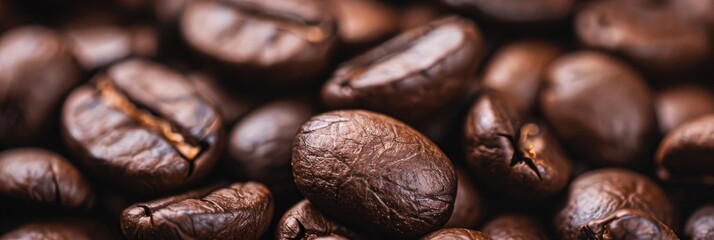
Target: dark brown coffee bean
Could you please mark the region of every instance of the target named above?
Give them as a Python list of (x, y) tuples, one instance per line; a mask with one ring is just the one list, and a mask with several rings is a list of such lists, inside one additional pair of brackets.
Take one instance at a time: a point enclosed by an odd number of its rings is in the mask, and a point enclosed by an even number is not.
[(610, 168), (588, 172), (577, 177), (570, 186), (565, 205), (556, 216), (554, 224), (560, 237), (566, 240), (579, 239), (578, 232), (581, 228), (611, 216), (619, 210), (628, 209), (639, 210), (666, 225), (671, 225), (674, 220), (672, 206), (663, 192), (653, 181), (637, 173), (622, 169)]
[(93, 170), (97, 175), (138, 193), (152, 193), (168, 191), (189, 185), (206, 175), (215, 163), (223, 143), (222, 122), (219, 112), (198, 95), (185, 77), (162, 66), (141, 60), (131, 60), (113, 66), (105, 73), (98, 74), (92, 84), (78, 88), (70, 96), (64, 106), (62, 119), (65, 141), (86, 167)]
[(224, 188), (211, 187), (178, 195), (143, 203), (135, 204), (124, 211), (121, 217), (121, 227), (124, 234), (128, 239), (233, 239), (237, 238), (249, 240), (259, 238), (267, 229), (273, 213), (273, 198), (268, 189), (261, 184), (252, 182), (246, 183), (236, 183)]
[(304, 122), (312, 116), (316, 111), (310, 103), (303, 99), (279, 99), (265, 105), (252, 112), (236, 124), (229, 137), (228, 151), (234, 169), (238, 176), (266, 184), (279, 201), (286, 201), (288, 207), (300, 198), (292, 177), (291, 166), (291, 155), (293, 138)]
[(680, 86), (666, 89), (658, 94), (655, 100), (657, 114), (657, 118), (659, 125), (660, 133), (665, 134), (673, 130), (677, 127), (685, 123), (709, 114), (714, 114), (714, 96), (712, 93), (701, 86)]
[(547, 240), (548, 238), (543, 226), (539, 220), (531, 216), (515, 214), (505, 214), (507, 215), (502, 215), (488, 222), (483, 228), (483, 233), (495, 240), (519, 239), (526, 240)]
[(93, 203), (93, 195), (90, 185), (77, 169), (68, 161), (55, 153), (39, 149), (26, 148), (10, 150), (0, 153), (0, 195), (24, 201), (28, 201), (45, 204), (55, 204), (71, 208), (88, 207)]
[(212, 104), (217, 107), (223, 118), (224, 122), (228, 125), (233, 123), (244, 116), (256, 106), (257, 100), (252, 98), (241, 92), (235, 91), (220, 84), (217, 79), (208, 74), (197, 72), (193, 72), (186, 75), (191, 82), (192, 82), (197, 92), (205, 99)]
[(13, 30), (4, 34), (0, 39), (0, 137), (0, 145), (10, 144), (14, 145), (37, 141), (44, 137), (48, 128), (52, 123), (63, 98), (79, 81), (80, 73), (79, 68), (75, 62), (66, 39), (58, 33), (46, 28), (37, 26), (28, 26)]
[(714, 239), (714, 205), (709, 204), (699, 208), (688, 220), (686, 224), (685, 231), (685, 236), (694, 240), (707, 240)]
[(484, 234), (480, 232), (463, 228), (445, 228), (440, 230), (439, 230), (429, 234), (429, 235), (422, 237), (421, 240), (491, 240), (491, 238)]
[(499, 50), (488, 65), (483, 80), (483, 86), (499, 91), (507, 98), (513, 99), (519, 112), (523, 114), (530, 113), (536, 102), (537, 94), (545, 77), (546, 67), (563, 52), (558, 46), (552, 43), (543, 41), (523, 41), (510, 44)]
[(105, 226), (97, 223), (97, 221), (88, 219), (55, 219), (53, 220), (39, 221), (25, 224), (12, 231), (0, 236), (1, 240), (35, 240), (39, 239), (46, 240), (86, 240), (103, 239), (107, 240), (122, 239)]
[(484, 207), (480, 196), (468, 175), (462, 169), (456, 169), (457, 177), (457, 192), (454, 204), (454, 209), (448, 222), (444, 226), (444, 228), (474, 228), (476, 225), (483, 215), (482, 211)]
[(556, 134), (573, 150), (582, 158), (593, 164), (600, 165), (642, 165), (645, 155), (650, 149), (656, 125), (651, 93), (641, 76), (621, 61), (600, 53), (588, 51), (583, 51), (559, 57), (548, 70), (546, 84), (541, 94), (540, 103), (545, 117)]
[(118, 26), (104, 25), (99, 26), (79, 27), (70, 29), (66, 32), (72, 41), (72, 49), (77, 59), (84, 69), (91, 70), (106, 66), (131, 56), (140, 57), (151, 57), (155, 56), (157, 49), (158, 36), (153, 28), (146, 26), (139, 26), (131, 28), (123, 28)]
[(371, 44), (374, 44), (389, 37), (397, 32), (398, 28), (397, 11), (390, 6), (377, 0), (336, 0), (331, 1), (338, 21), (338, 34), (341, 42), (348, 48), (363, 47), (367, 47)]
[(387, 116), (365, 111), (355, 110), (351, 111), (336, 111), (317, 115), (306, 122), (295, 137), (293, 148), (293, 174), (298, 190), (320, 210), (339, 221), (359, 226), (382, 236), (397, 238), (415, 238), (434, 230), (445, 224), (451, 215), (456, 193), (457, 181), (452, 164), (443, 152), (434, 144), (425, 137), (405, 124)]
[(322, 97), (324, 104), (331, 108), (362, 108), (384, 113), (402, 120), (412, 123), (423, 121), (439, 110), (451, 104), (465, 92), (480, 60), (483, 52), (481, 35), (474, 23), (469, 20), (455, 17), (449, 17), (432, 23), (426, 26), (411, 30), (352, 60), (341, 66), (323, 88)]
[(714, 185), (714, 115), (709, 115), (685, 124), (675, 129), (666, 136), (661, 143), (657, 152), (656, 159), (656, 163), (658, 167), (658, 175), (660, 179), (665, 180), (700, 183)]
[(509, 0), (494, 1), (484, 0), (440, 0), (445, 4), (457, 9), (464, 10), (468, 10), (475, 13), (482, 14), (488, 17), (499, 21), (515, 23), (538, 23), (559, 20), (568, 16), (571, 12), (576, 1), (572, 0), (543, 0), (531, 1)]
[(338, 237), (355, 240), (360, 239), (367, 239), (362, 234), (355, 232), (325, 216), (307, 200), (302, 200), (285, 213), (278, 223), (276, 237), (279, 240), (302, 240), (317, 239), (323, 237)]
[(534, 199), (540, 199), (554, 195), (564, 188), (568, 180), (571, 167), (570, 161), (546, 128), (533, 123), (523, 122), (513, 106), (494, 93), (485, 93), (479, 97), (471, 108), (466, 119), (464, 136), (467, 161), (478, 179), (496, 191), (503, 193), (515, 198)]
[(618, 240), (679, 240), (675, 233), (667, 226), (643, 212), (635, 209), (623, 209), (615, 212), (604, 218), (593, 220), (578, 229), (578, 235), (580, 239), (605, 240), (613, 239)]
[(202, 55), (225, 66), (232, 73), (249, 83), (264, 82), (287, 84), (311, 80), (321, 74), (327, 65), (336, 39), (336, 32), (335, 22), (325, 2), (317, 0), (282, 1), (276, 0), (213, 0), (209, 1), (192, 1), (186, 8), (181, 21), (182, 34), (189, 46)]
[(675, 72), (701, 63), (711, 54), (712, 48), (706, 29), (701, 25), (686, 20), (678, 15), (672, 10), (668, 1), (610, 1), (593, 1), (578, 14), (575, 21), (575, 26), (578, 37), (588, 46), (623, 54), (645, 68), (653, 72)]

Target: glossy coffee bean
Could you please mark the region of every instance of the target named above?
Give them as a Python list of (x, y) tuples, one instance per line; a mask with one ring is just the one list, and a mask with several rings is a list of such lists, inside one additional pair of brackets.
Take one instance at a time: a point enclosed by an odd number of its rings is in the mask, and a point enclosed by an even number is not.
[(288, 98), (276, 100), (256, 109), (236, 124), (229, 136), (228, 151), (235, 173), (240, 177), (261, 182), (267, 185), (279, 201), (286, 200), (291, 204), (300, 198), (293, 181), (291, 167), (291, 155), (293, 138), (304, 122), (312, 116), (316, 111), (312, 105), (304, 99)]
[(0, 153), (0, 195), (23, 201), (45, 204), (54, 204), (71, 208), (89, 207), (93, 201), (93, 194), (89, 184), (79, 171), (67, 160), (55, 153), (40, 149), (24, 148), (5, 151)]
[(348, 48), (368, 47), (372, 44), (376, 43), (389, 37), (398, 31), (398, 15), (396, 9), (378, 0), (336, 0), (331, 2), (338, 21), (338, 32), (339, 40)]
[(224, 66), (225, 70), (237, 76), (246, 83), (293, 84), (313, 79), (322, 73), (329, 61), (336, 38), (336, 24), (326, 2), (315, 0), (283, 1), (275, 0), (240, 0), (226, 1), (213, 0), (209, 1), (191, 1), (186, 8), (181, 19), (181, 31), (183, 37), (190, 47), (201, 55)]
[(307, 200), (302, 200), (296, 204), (285, 213), (278, 223), (276, 235), (276, 239), (281, 240), (303, 240), (333, 237), (338, 237), (355, 240), (360, 239), (368, 239), (362, 234), (356, 232), (338, 223), (324, 215)]
[(85, 70), (94, 70), (111, 64), (130, 57), (152, 57), (156, 55), (158, 46), (158, 37), (156, 31), (152, 28), (148, 26), (139, 26), (130, 28), (108, 25), (99, 25), (101, 26), (79, 27), (69, 29), (67, 33), (72, 44), (72, 50), (78, 61)]
[(519, 23), (537, 23), (554, 21), (562, 19), (566, 17), (571, 13), (576, 1), (572, 0), (540, 0), (530, 1), (508, 0), (499, 1), (477, 0), (441, 0), (443, 3), (456, 9), (464, 10), (468, 10), (475, 13), (484, 15), (488, 17), (502, 22)]
[(293, 145), (293, 173), (296, 185), (303, 195), (323, 212), (339, 221), (358, 226), (382, 236), (396, 238), (415, 238), (437, 229), (446, 223), (452, 212), (456, 193), (457, 181), (452, 164), (443, 152), (434, 144), (425, 137), (405, 124), (387, 116), (366, 111), (353, 110), (351, 111), (335, 111), (314, 116), (303, 125), (296, 136)]
[(64, 106), (62, 120), (65, 142), (86, 167), (93, 170), (96, 175), (137, 193), (151, 193), (164, 192), (187, 186), (205, 176), (215, 163), (223, 143), (222, 122), (219, 112), (198, 95), (184, 76), (160, 65), (140, 60), (131, 60), (113, 66), (104, 73), (97, 74), (92, 83), (75, 90), (67, 100)]
[(687, 237), (693, 240), (703, 240), (714, 239), (714, 205), (709, 204), (701, 207), (694, 212), (689, 218), (684, 231), (686, 236)]
[(571, 162), (545, 127), (522, 120), (513, 105), (503, 99), (501, 95), (486, 92), (479, 97), (469, 111), (464, 128), (464, 136), (467, 161), (476, 178), (494, 190), (519, 199), (540, 199), (554, 195), (564, 188), (568, 180), (571, 167)]
[[(633, 216), (624, 216), (617, 210), (632, 209), (637, 210), (669, 227), (674, 221), (672, 205), (662, 190), (651, 180), (637, 173), (627, 170), (612, 168), (590, 171), (577, 177), (570, 186), (564, 206), (556, 216), (554, 224), (561, 239), (581, 239), (579, 234), (588, 226), (613, 227), (618, 228), (623, 225), (627, 225), (628, 221), (639, 221), (641, 217)], [(610, 225), (613, 218), (617, 220)], [(631, 231), (625, 227), (625, 231)], [(606, 224), (602, 225), (604, 220)]]
[(652, 93), (640, 75), (622, 62), (612, 57), (592, 51), (581, 51), (560, 57), (549, 67), (545, 86), (540, 95), (540, 105), (546, 119), (558, 137), (581, 158), (595, 165), (605, 165), (630, 166), (643, 164), (645, 155), (650, 150), (656, 127)]
[(232, 124), (244, 116), (256, 106), (257, 100), (250, 97), (243, 93), (227, 87), (223, 85), (215, 78), (209, 74), (198, 72), (193, 72), (186, 75), (192, 84), (193, 84), (196, 91), (205, 99), (218, 109), (226, 125)]
[(465, 92), (480, 60), (483, 50), (481, 36), (475, 24), (469, 20), (456, 17), (450, 17), (433, 22), (428, 25), (408, 31), (368, 52), (342, 65), (324, 86), (322, 92), (323, 103), (330, 108), (336, 109), (347, 108), (361, 108), (384, 113), (410, 123), (423, 121), (439, 110), (451, 104)]
[(483, 228), (482, 232), (495, 240), (515, 239), (544, 240), (549, 239), (541, 222), (541, 221), (531, 216), (516, 214), (506, 214), (497, 217), (486, 224)]
[(679, 181), (714, 185), (714, 152), (714, 115), (708, 115), (683, 125), (670, 132), (662, 141), (657, 152), (656, 159), (656, 163), (658, 167), (658, 176), (663, 180)]
[(36, 26), (25, 26), (5, 33), (0, 39), (0, 137), (0, 145), (15, 145), (42, 140), (46, 142), (46, 132), (52, 123), (63, 98), (79, 80), (81, 72), (72, 55), (71, 49), (65, 38), (60, 34), (47, 28)]
[(645, 213), (641, 211), (633, 209), (623, 209), (617, 211), (606, 217), (592, 221), (578, 229), (578, 235), (580, 239), (590, 239), (599, 240), (620, 239), (653, 240), (677, 240), (679, 239), (673, 231), (667, 226)]
[(234, 239), (239, 236), (241, 240), (258, 239), (267, 229), (273, 213), (273, 198), (268, 189), (261, 184), (252, 182), (246, 183), (236, 183), (229, 186), (220, 188), (212, 187), (142, 203), (137, 203), (124, 210), (121, 217), (121, 227), (124, 234), (128, 239)]
[(111, 240), (122, 239), (106, 226), (98, 224), (96, 220), (88, 219), (55, 219), (51, 220), (38, 221), (25, 224), (1, 236), (0, 239), (26, 240), (44, 239), (45, 240), (85, 240), (102, 239)]
[(480, 232), (468, 229), (462, 228), (446, 228), (439, 230), (429, 234), (429, 235), (422, 237), (421, 240), (490, 240), (491, 238), (484, 234)]
[(665, 134), (673, 130), (677, 127), (683, 124), (709, 114), (714, 114), (714, 95), (708, 90), (701, 86), (692, 85), (669, 88), (658, 93), (655, 102), (660, 133)]
[(670, 4), (680, 0), (668, 1), (593, 1), (585, 7), (578, 13), (574, 23), (577, 35), (585, 45), (618, 53), (626, 56), (651, 72), (676, 72), (700, 64), (711, 54), (712, 46), (706, 30), (702, 25), (689, 21), (675, 13)]
[(454, 204), (454, 209), (448, 222), (444, 226), (444, 228), (474, 228), (476, 225), (483, 215), (484, 203), (475, 186), (472, 181), (466, 173), (466, 172), (460, 169), (456, 169), (457, 179), (457, 192)]
[(537, 94), (544, 80), (547, 67), (557, 57), (563, 52), (557, 45), (552, 43), (543, 41), (531, 40), (527, 41), (518, 42), (507, 45), (497, 52), (487, 67), (483, 80), (483, 86), (500, 92), (507, 98), (513, 99), (519, 112), (523, 114), (530, 113), (537, 101)]

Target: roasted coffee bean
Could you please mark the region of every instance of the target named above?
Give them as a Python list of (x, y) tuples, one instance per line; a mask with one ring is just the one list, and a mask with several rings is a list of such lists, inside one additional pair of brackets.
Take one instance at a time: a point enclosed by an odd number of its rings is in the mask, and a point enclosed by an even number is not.
[(545, 117), (559, 138), (580, 157), (595, 165), (606, 165), (631, 166), (643, 164), (645, 155), (651, 150), (652, 141), (656, 126), (651, 93), (641, 76), (621, 61), (600, 53), (588, 51), (582, 51), (559, 57), (548, 70), (546, 83), (540, 97), (540, 105)]
[(306, 122), (298, 132), (293, 143), (293, 173), (296, 185), (303, 195), (323, 212), (341, 222), (362, 227), (379, 235), (395, 238), (413, 238), (421, 236), (440, 227), (446, 223), (452, 212), (456, 193), (457, 181), (452, 164), (443, 152), (434, 144), (425, 137), (405, 124), (387, 116), (366, 111), (352, 110), (330, 112), (315, 116)]
[(624, 1), (608, 0), (606, 1), (593, 1), (577, 14), (575, 22), (575, 28), (578, 36), (585, 45), (618, 53), (626, 56), (643, 67), (653, 72), (675, 72), (701, 63), (711, 54), (712, 48), (710, 40), (706, 30), (703, 26), (686, 20), (673, 11), (670, 2), (675, 2), (680, 0), (667, 1)]
[(216, 106), (221, 114), (226, 125), (233, 123), (244, 116), (256, 106), (257, 100), (252, 98), (241, 92), (236, 91), (232, 91), (233, 89), (224, 86), (216, 79), (210, 75), (198, 72), (192, 72), (187, 75), (188, 79), (192, 82), (197, 92), (206, 100)]
[(593, 220), (578, 229), (578, 235), (580, 239), (605, 240), (615, 239), (642, 240), (677, 240), (679, 239), (673, 231), (667, 226), (643, 212), (635, 209), (623, 209), (615, 212), (604, 218)]
[[(611, 168), (597, 170), (585, 173), (577, 177), (570, 186), (565, 205), (556, 216), (554, 223), (561, 240), (580, 239), (578, 233), (580, 229), (591, 224), (600, 224), (602, 220), (614, 216), (616, 220), (624, 215), (618, 214), (618, 210), (631, 209), (638, 210), (669, 227), (674, 222), (672, 206), (663, 192), (653, 181), (637, 173), (621, 169)], [(616, 221), (613, 226), (618, 227), (621, 223), (626, 225), (628, 221), (620, 222)], [(623, 220), (637, 218), (634, 216), (626, 216)]]
[(462, 10), (468, 10), (474, 13), (481, 14), (493, 19), (504, 22), (515, 23), (537, 23), (554, 21), (562, 19), (568, 16), (571, 12), (576, 1), (572, 0), (548, 0), (526, 1), (512, 0), (500, 1), (478, 0), (440, 0), (445, 4), (454, 8)]
[(0, 137), (0, 145), (15, 145), (44, 140), (49, 127), (52, 123), (63, 98), (79, 81), (80, 71), (72, 56), (69, 45), (63, 36), (52, 30), (37, 26), (29, 26), (18, 28), (6, 33), (0, 39)]
[(93, 198), (91, 187), (79, 171), (68, 161), (55, 153), (39, 149), (25, 148), (10, 150), (0, 153), (0, 195), (20, 200), (46, 204), (55, 204), (71, 208), (88, 207), (92, 204)]
[(336, 23), (328, 8), (326, 1), (314, 0), (285, 1), (273, 0), (212, 0), (210, 1), (192, 1), (186, 8), (181, 20), (181, 30), (187, 44), (203, 56), (221, 64), (233, 74), (248, 83), (267, 82), (277, 84), (288, 84), (312, 80), (322, 73), (329, 61), (336, 38)]
[(336, 222), (325, 216), (307, 200), (302, 200), (285, 213), (278, 223), (276, 237), (279, 240), (300, 240), (317, 239), (323, 237), (340, 237), (354, 240), (361, 239), (368, 239), (362, 234), (354, 231)]
[(483, 80), (483, 86), (499, 91), (507, 98), (513, 99), (519, 112), (525, 114), (530, 113), (536, 102), (537, 94), (545, 77), (546, 68), (562, 51), (558, 46), (552, 43), (543, 41), (532, 40), (513, 43), (505, 46), (503, 49), (499, 50), (488, 65)]
[(665, 134), (673, 130), (677, 127), (685, 123), (709, 114), (714, 114), (714, 95), (709, 91), (700, 86), (696, 86), (690, 85), (671, 88), (666, 89), (658, 94), (655, 100), (655, 104), (657, 113), (657, 118), (659, 125), (660, 133)]
[(484, 51), (481, 36), (475, 24), (468, 20), (455, 17), (450, 17), (433, 22), (427, 26), (411, 30), (352, 60), (341, 66), (323, 88), (322, 97), (324, 104), (331, 108), (362, 108), (384, 113), (402, 120), (412, 123), (423, 121), (437, 111), (451, 104), (464, 93)]
[(657, 152), (656, 159), (658, 170), (659, 179), (666, 180), (699, 183), (714, 185), (714, 115), (709, 115), (685, 124), (677, 128), (668, 134), (662, 141)]
[(291, 155), (293, 138), (304, 122), (312, 116), (316, 111), (309, 102), (303, 99), (279, 99), (261, 107), (252, 112), (235, 125), (229, 137), (228, 152), (230, 156), (232, 165), (235, 167), (234, 171), (240, 177), (258, 181), (267, 185), (278, 200), (288, 203), (286, 208), (301, 198), (294, 184), (291, 169)]
[(487, 92), (481, 95), (470, 109), (466, 120), (464, 133), (466, 157), (471, 169), (479, 180), (494, 190), (515, 198), (524, 199), (540, 199), (554, 195), (564, 188), (567, 183), (571, 169), (571, 163), (565, 154), (560, 148), (554, 138), (545, 127), (532, 123), (523, 121), (512, 104), (503, 100), (501, 95)]
[(457, 192), (454, 204), (454, 209), (448, 222), (443, 226), (446, 228), (474, 228), (483, 215), (482, 211), (484, 207), (480, 196), (468, 175), (462, 169), (456, 169), (457, 179)]
[(246, 183), (236, 183), (226, 187), (220, 188), (211, 187), (178, 195), (143, 203), (134, 204), (123, 212), (121, 218), (121, 227), (124, 234), (128, 239), (244, 239), (258, 239), (267, 229), (273, 213), (273, 198), (268, 189), (261, 184), (252, 182)]
[(420, 240), (490, 240), (491, 238), (484, 234), (480, 232), (463, 228), (445, 228), (429, 234)]
[(196, 93), (186, 78), (160, 65), (140, 60), (130, 60), (113, 66), (105, 73), (98, 74), (94, 79), (93, 83), (76, 89), (65, 103), (62, 119), (65, 142), (87, 168), (91, 169), (98, 175), (137, 193), (153, 193), (164, 192), (187, 186), (205, 176), (215, 163), (223, 143), (222, 122), (219, 112)]
[(483, 228), (483, 233), (495, 240), (505, 240), (509, 239), (528, 240), (547, 240), (548, 238), (544, 228), (539, 220), (531, 216), (516, 214), (505, 214), (507, 215), (502, 215), (488, 222)]
[(52, 219), (54, 220), (39, 221), (25, 224), (12, 231), (0, 236), (1, 240), (34, 240), (38, 239), (49, 240), (88, 240), (101, 239), (105, 240), (120, 239), (122, 238), (105, 226), (97, 223), (97, 221), (88, 219)]
[(697, 210), (689, 219), (686, 224), (685, 231), (685, 235), (693, 240), (707, 240), (714, 239), (714, 205), (709, 204), (702, 207)]
[(140, 26), (129, 28), (124, 28), (117, 26), (106, 25), (104, 26), (80, 27), (69, 29), (66, 34), (71, 38), (73, 52), (79, 62), (85, 70), (92, 70), (106, 66), (131, 56), (138, 57), (152, 57), (156, 55), (158, 36), (153, 28), (146, 26)]
[(367, 47), (389, 37), (398, 31), (398, 16), (397, 11), (390, 6), (377, 0), (336, 0), (331, 1), (338, 21), (338, 33), (340, 41), (348, 48), (360, 48)]

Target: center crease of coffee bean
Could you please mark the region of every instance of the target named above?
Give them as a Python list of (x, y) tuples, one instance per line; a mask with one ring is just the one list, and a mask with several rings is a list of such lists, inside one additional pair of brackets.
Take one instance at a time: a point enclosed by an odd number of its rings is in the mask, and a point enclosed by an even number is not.
[(180, 132), (176, 132), (169, 122), (165, 121), (137, 108), (131, 101), (114, 87), (110, 80), (105, 77), (101, 77), (97, 82), (97, 88), (101, 100), (110, 106), (119, 110), (138, 122), (143, 126), (147, 128), (152, 132), (158, 134), (171, 144), (182, 156), (189, 160), (193, 160), (198, 156), (202, 148), (198, 145), (192, 145), (187, 140)]
[[(537, 154), (535, 151), (535, 143), (530, 143), (526, 144), (528, 140), (531, 136), (537, 134), (539, 128), (533, 124), (526, 124), (521, 127), (519, 131), (517, 131), (515, 136), (500, 135), (507, 138), (511, 142), (512, 146), (516, 149), (511, 160), (511, 167), (515, 166), (520, 163), (526, 164), (536, 175), (541, 182), (543, 180), (541, 175), (537, 167), (534, 162), (537, 158)], [(526, 147), (522, 147), (524, 144)]]

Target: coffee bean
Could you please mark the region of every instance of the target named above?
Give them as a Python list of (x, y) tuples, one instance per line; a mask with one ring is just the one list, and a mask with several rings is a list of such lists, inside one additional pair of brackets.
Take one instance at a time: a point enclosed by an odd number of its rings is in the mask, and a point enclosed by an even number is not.
[(279, 240), (302, 240), (335, 237), (338, 239), (342, 238), (349, 239), (367, 239), (366, 237), (336, 222), (325, 216), (307, 200), (302, 200), (286, 212), (278, 223), (277, 230), (277, 234), (276, 238)]
[(446, 228), (474, 228), (481, 218), (483, 214), (484, 204), (472, 181), (464, 171), (460, 169), (456, 169), (457, 179), (457, 192), (454, 204), (454, 209), (448, 222), (443, 226)]
[(656, 125), (651, 93), (641, 76), (621, 61), (600, 53), (589, 51), (582, 51), (560, 57), (548, 69), (546, 84), (540, 96), (540, 105), (545, 117), (559, 138), (580, 157), (592, 164), (609, 166), (613, 165), (624, 166), (642, 165), (646, 153), (650, 150)]
[(512, 0), (500, 1), (476, 0), (441, 0), (443, 3), (456, 9), (464, 10), (465, 9), (471, 12), (484, 15), (488, 17), (499, 21), (513, 23), (534, 23), (554, 21), (562, 19), (566, 17), (571, 13), (576, 1), (572, 0), (549, 0), (527, 1)]
[(685, 235), (693, 240), (703, 240), (714, 239), (714, 205), (709, 204), (699, 208), (699, 209), (690, 216), (686, 224), (685, 231)]
[(20, 145), (43, 140), (52, 123), (63, 98), (79, 81), (80, 71), (72, 56), (69, 45), (63, 36), (52, 30), (37, 26), (25, 26), (5, 33), (0, 39), (0, 137), (0, 145)]
[(677, 128), (668, 134), (662, 141), (657, 152), (656, 159), (658, 170), (659, 179), (666, 180), (699, 183), (714, 185), (714, 158), (712, 157), (714, 152), (714, 116), (708, 115), (685, 124)]
[(397, 12), (390, 5), (374, 0), (336, 0), (331, 2), (338, 20), (338, 34), (340, 42), (347, 48), (355, 50), (361, 50), (361, 48), (369, 47), (373, 44), (386, 39), (397, 32), (398, 28)]
[[(627, 225), (628, 219), (639, 221), (643, 217), (631, 216), (625, 216), (617, 210), (632, 209), (637, 210), (669, 227), (674, 221), (672, 206), (662, 190), (651, 180), (639, 174), (626, 170), (610, 168), (597, 170), (585, 173), (577, 177), (570, 186), (565, 205), (556, 216), (554, 224), (561, 239), (582, 239), (579, 232), (584, 231), (584, 227), (595, 225), (602, 225), (604, 220), (609, 224), (608, 219), (619, 219), (611, 225), (618, 228), (623, 224)], [(627, 226), (626, 232), (631, 230)]]
[(660, 132), (664, 135), (677, 127), (685, 123), (709, 114), (714, 114), (714, 96), (712, 93), (701, 86), (690, 85), (670, 88), (658, 93), (655, 103)]
[(518, 214), (505, 214), (507, 215), (502, 215), (488, 222), (483, 228), (483, 233), (495, 240), (508, 239), (518, 239), (541, 240), (547, 240), (548, 237), (543, 226), (539, 220), (531, 216)]
[(505, 97), (513, 99), (519, 112), (523, 114), (530, 113), (535, 105), (537, 94), (544, 79), (546, 69), (551, 62), (562, 52), (559, 47), (554, 44), (549, 42), (532, 40), (512, 43), (499, 50), (488, 65), (483, 80), (483, 85), (488, 88), (496, 90), (504, 94)]
[(677, 240), (679, 239), (673, 231), (667, 226), (643, 212), (635, 209), (623, 209), (617, 211), (606, 217), (596, 220), (591, 221), (578, 229), (578, 235), (580, 239), (592, 239), (596, 240), (615, 239), (636, 239), (647, 240), (651, 239), (668, 240)]
[(439, 110), (451, 104), (464, 93), (484, 51), (481, 36), (475, 24), (469, 20), (456, 17), (450, 17), (433, 22), (429, 25), (408, 31), (370, 51), (342, 65), (324, 86), (322, 92), (322, 101), (330, 108), (362, 108), (384, 113), (411, 123), (423, 121)]
[(152, 57), (156, 54), (158, 38), (154, 29), (147, 26), (141, 26), (130, 28), (124, 28), (117, 26), (105, 25), (101, 26), (80, 27), (69, 29), (67, 33), (71, 40), (72, 44), (72, 49), (79, 62), (85, 70), (92, 70), (109, 65), (132, 56), (137, 57)]
[(454, 239), (463, 240), (490, 240), (491, 238), (484, 234), (480, 232), (463, 228), (445, 228), (429, 234), (420, 240), (456, 240)]
[(575, 21), (575, 29), (578, 36), (583, 43), (588, 46), (618, 53), (626, 56), (651, 72), (677, 72), (702, 63), (712, 51), (712, 46), (706, 30), (702, 25), (689, 21), (678, 15), (672, 9), (670, 2), (680, 1), (609, 1), (593, 1), (577, 14)]
[(28, 223), (21, 226), (16, 229), (2, 235), (0, 239), (37, 239), (60, 240), (79, 240), (102, 239), (111, 240), (122, 239), (105, 226), (97, 223), (89, 219), (53, 219)]
[(513, 105), (503, 100), (501, 95), (486, 92), (479, 97), (469, 111), (466, 121), (464, 135), (467, 161), (475, 175), (480, 181), (494, 190), (515, 198), (524, 199), (540, 199), (554, 195), (564, 188), (568, 181), (571, 165), (569, 160), (545, 127), (522, 120)]
[(329, 61), (336, 37), (336, 23), (325, 2), (317, 0), (282, 1), (274, 0), (214, 0), (210, 1), (193, 1), (187, 5), (181, 20), (181, 32), (189, 46), (203, 56), (224, 66), (226, 70), (248, 83), (294, 84), (314, 79), (323, 72)]
[(257, 109), (238, 122), (231, 132), (228, 147), (228, 151), (235, 172), (238, 176), (266, 184), (281, 203), (288, 203), (287, 208), (300, 198), (292, 177), (291, 166), (291, 155), (293, 138), (302, 124), (316, 112), (309, 102), (303, 99), (291, 99), (287, 98), (273, 101)]
[(296, 136), (293, 145), (293, 173), (296, 185), (303, 195), (319, 209), (336, 220), (361, 227), (381, 236), (389, 236), (395, 238), (415, 238), (434, 230), (445, 224), (451, 215), (456, 194), (457, 180), (451, 163), (442, 151), (422, 135), (405, 124), (387, 116), (366, 111), (353, 110), (351, 111), (335, 111), (314, 116), (303, 125)]
[(72, 208), (89, 207), (93, 202), (93, 194), (89, 184), (79, 171), (68, 161), (55, 153), (40, 149), (24, 148), (5, 151), (0, 153), (0, 195), (17, 199), (23, 201), (27, 201), (44, 204), (54, 204)]
[(78, 88), (70, 96), (64, 106), (62, 119), (65, 141), (86, 167), (93, 170), (98, 175), (137, 193), (152, 193), (165, 192), (189, 185), (206, 175), (214, 164), (223, 144), (222, 121), (219, 113), (193, 90), (186, 78), (160, 65), (140, 60), (131, 60), (113, 66), (105, 73), (97, 74), (92, 84)]
[(273, 211), (273, 198), (268, 189), (261, 184), (252, 182), (246, 183), (236, 183), (229, 186), (220, 188), (210, 187), (183, 194), (132, 205), (123, 212), (121, 218), (121, 227), (124, 234), (128, 239), (234, 239), (238, 237), (242, 239), (257, 239), (267, 230)]

